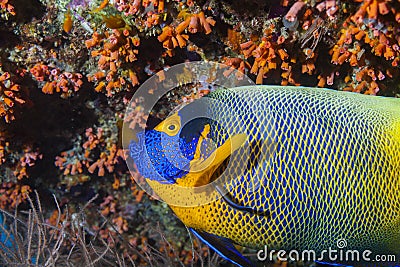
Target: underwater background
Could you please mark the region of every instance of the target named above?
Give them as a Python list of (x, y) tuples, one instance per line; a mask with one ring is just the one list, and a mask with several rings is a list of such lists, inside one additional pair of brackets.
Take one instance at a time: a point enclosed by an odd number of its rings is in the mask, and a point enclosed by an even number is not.
[[(131, 177), (124, 160), (127, 154), (122, 145), (122, 127), (124, 123), (137, 130), (153, 127), (177, 106), (208, 94), (212, 88), (191, 84), (183, 85), (163, 97), (148, 118), (140, 107), (145, 99), (131, 99), (138, 87), (157, 73), (159, 82), (163, 82), (163, 71), (178, 63), (203, 60), (226, 64), (225, 76), (237, 71), (247, 74), (256, 84), (266, 84), (323, 87), (365, 94), (400, 97), (400, 65), (400, 2), (395, 0), (344, 1), (334, 0), (295, 1), (289, 0), (273, 1), (251, 0), (236, 1), (198, 0), (0, 0), (0, 215), (0, 266), (38, 264), (53, 266), (230, 266), (188, 232), (165, 203), (152, 199), (134, 182), (141, 176)], [(277, 266), (304, 264), (275, 262), (266, 264)], [(180, 80), (190, 80), (191, 72), (181, 74)], [(126, 115), (127, 104), (136, 112)], [(6, 242), (8, 232), (13, 234), (12, 242)], [(244, 250), (245, 255), (254, 256), (254, 251)]]

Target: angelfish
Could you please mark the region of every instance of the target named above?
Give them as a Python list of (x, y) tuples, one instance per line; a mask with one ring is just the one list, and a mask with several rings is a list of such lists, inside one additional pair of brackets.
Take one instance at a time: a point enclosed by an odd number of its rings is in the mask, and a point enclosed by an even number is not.
[[(224, 258), (240, 266), (252, 266), (251, 262), (239, 253), (233, 244), (258, 249), (262, 248), (292, 250), (313, 250), (318, 253), (330, 247), (336, 249), (338, 240), (345, 240), (347, 250), (372, 251), (371, 258), (376, 254), (394, 254), (400, 261), (400, 99), (364, 95), (318, 88), (275, 86), (251, 86), (217, 90), (208, 95), (198, 104), (194, 102), (166, 119), (153, 129), (138, 133), (138, 141), (130, 141), (130, 154), (138, 169), (155, 192), (168, 203), (179, 219), (199, 237)], [(225, 172), (224, 181), (214, 186), (213, 190), (195, 197), (196, 189), (214, 183)], [(196, 115), (200, 111), (201, 115), (191, 121), (187, 119)]]

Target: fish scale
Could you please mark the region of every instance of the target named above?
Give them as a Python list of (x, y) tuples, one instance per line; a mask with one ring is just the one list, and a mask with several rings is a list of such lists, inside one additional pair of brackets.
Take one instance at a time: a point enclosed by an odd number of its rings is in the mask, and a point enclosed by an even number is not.
[[(400, 237), (400, 99), (376, 97), (317, 88), (268, 86), (253, 86), (214, 91), (206, 97), (224, 104), (210, 101), (207, 107), (208, 112), (228, 130), (222, 133), (221, 127), (211, 123), (210, 135), (219, 147), (231, 136), (240, 133), (246, 133), (248, 143), (261, 142), (264, 150), (250, 148), (250, 166), (246, 165), (249, 159), (240, 157), (243, 147), (239, 149), (239, 156), (228, 174), (235, 178), (225, 186), (231, 198), (240, 205), (268, 211), (268, 215), (248, 212), (234, 208), (224, 198), (196, 207), (171, 206), (178, 217), (189, 227), (231, 240), (235, 243), (248, 247), (261, 248), (265, 245), (272, 249), (312, 249), (320, 251), (329, 247), (336, 248), (336, 240), (346, 239), (348, 249), (369, 249), (375, 253), (399, 253)], [(176, 184), (185, 185), (185, 176), (176, 178)], [(178, 191), (172, 193), (180, 195)]]

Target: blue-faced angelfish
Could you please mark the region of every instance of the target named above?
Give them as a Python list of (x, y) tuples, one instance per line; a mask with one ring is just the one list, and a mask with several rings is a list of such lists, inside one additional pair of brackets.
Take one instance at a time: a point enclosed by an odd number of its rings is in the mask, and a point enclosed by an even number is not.
[[(188, 205), (174, 204), (167, 200), (177, 217), (199, 237), (225, 258), (240, 266), (252, 266), (251, 262), (240, 254), (232, 244), (263, 250), (265, 246), (272, 250), (313, 250), (318, 253), (329, 248), (337, 249), (337, 240), (345, 240), (347, 250), (372, 251), (370, 258), (377, 254), (393, 254), (400, 260), (400, 99), (364, 95), (317, 88), (274, 86), (250, 86), (217, 90), (204, 97), (202, 102), (196, 107), (196, 101), (169, 117), (156, 127), (138, 134), (138, 139), (129, 143), (130, 155), (149, 184), (161, 198), (183, 198), (182, 203), (193, 195), (182, 192), (182, 188), (195, 188), (214, 183), (221, 176), (225, 177), (223, 182), (215, 185), (213, 193), (203, 194), (211, 197), (205, 202), (195, 196)], [(196, 119), (188, 120), (200, 111)]]

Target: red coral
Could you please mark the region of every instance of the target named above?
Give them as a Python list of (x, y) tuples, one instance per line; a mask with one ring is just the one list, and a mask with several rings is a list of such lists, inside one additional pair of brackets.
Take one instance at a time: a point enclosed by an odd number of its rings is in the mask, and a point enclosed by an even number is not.
[(164, 12), (164, 7), (165, 3), (164, 0), (117, 0), (115, 3), (117, 7), (118, 11), (123, 12), (126, 16), (130, 15), (134, 15), (138, 13), (141, 9), (142, 8), (146, 8), (150, 6), (152, 3), (153, 7), (157, 7), (157, 12), (160, 13)]
[(142, 98), (137, 98), (132, 101), (128, 101), (130, 100), (124, 98), (124, 103), (130, 105), (128, 108), (124, 118), (124, 123), (126, 123), (130, 129), (135, 129), (137, 126), (142, 129), (145, 129), (148, 116), (146, 114), (146, 117), (142, 106), (144, 99)]
[(68, 174), (75, 175), (83, 172), (83, 167), (85, 163), (81, 158), (79, 154), (75, 154), (75, 152), (71, 150), (72, 151), (67, 151), (61, 152), (60, 156), (56, 156), (55, 161), (55, 166), (59, 167), (60, 170), (64, 170), (63, 174), (66, 175), (70, 175)]
[[(399, 13), (395, 8), (391, 7), (392, 2), (383, 0), (372, 0), (363, 2), (355, 13), (343, 25), (344, 26), (340, 33), (340, 37), (333, 48), (330, 50), (331, 58), (331, 62), (336, 65), (349, 64), (356, 75), (348, 75), (346, 79), (346, 85), (345, 90), (349, 90), (369, 94), (375, 94), (380, 90), (385, 88), (381, 81), (392, 73), (397, 71), (393, 67), (397, 67), (400, 56), (399, 40), (396, 34), (400, 22), (390, 22), (385, 18), (390, 12), (395, 16)], [(390, 63), (385, 67), (381, 66), (384, 61)], [(364, 22), (368, 20), (369, 24)]]
[(303, 8), (306, 4), (305, 2), (301, 1), (296, 1), (298, 2), (294, 3), (285, 16), (286, 20), (290, 22), (297, 20), (298, 14)]

